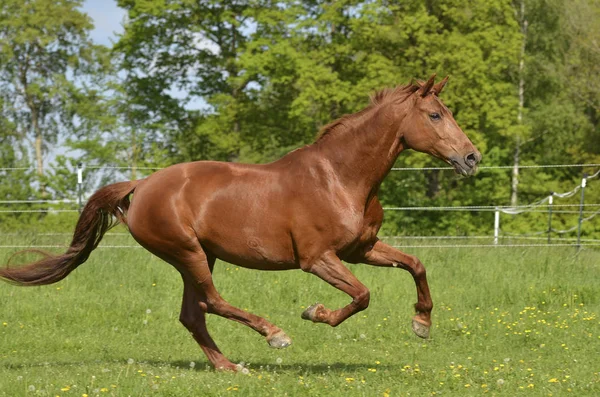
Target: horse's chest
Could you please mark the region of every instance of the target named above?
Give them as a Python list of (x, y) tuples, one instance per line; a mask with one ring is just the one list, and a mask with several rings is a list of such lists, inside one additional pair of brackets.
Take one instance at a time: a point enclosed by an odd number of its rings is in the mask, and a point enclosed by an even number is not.
[(347, 214), (344, 216), (342, 221), (345, 238), (343, 239), (347, 246), (353, 246), (370, 243), (374, 241), (382, 223), (383, 216), (376, 210), (368, 210), (364, 212), (359, 212), (357, 211), (351, 214)]
[(383, 218), (383, 211), (378, 201), (373, 201), (360, 216), (360, 222), (355, 224), (355, 228), (351, 234), (349, 234), (345, 244), (341, 247), (340, 252), (345, 256), (349, 255), (353, 256), (356, 252), (370, 249), (377, 239), (377, 234), (381, 226)]

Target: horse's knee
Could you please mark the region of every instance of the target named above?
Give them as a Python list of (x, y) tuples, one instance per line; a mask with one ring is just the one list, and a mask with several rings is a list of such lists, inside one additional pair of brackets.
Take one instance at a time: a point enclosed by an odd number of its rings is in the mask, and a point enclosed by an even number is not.
[(426, 276), (426, 270), (424, 266), (421, 261), (417, 258), (413, 257), (411, 261), (412, 262), (410, 268), (411, 266), (412, 273), (415, 278), (425, 278)]

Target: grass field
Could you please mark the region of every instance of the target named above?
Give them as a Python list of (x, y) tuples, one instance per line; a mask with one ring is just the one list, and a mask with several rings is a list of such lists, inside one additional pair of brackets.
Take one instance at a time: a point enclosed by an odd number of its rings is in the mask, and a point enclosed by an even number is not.
[[(413, 281), (406, 271), (357, 265), (349, 267), (371, 290), (371, 307), (335, 328), (300, 320), (302, 309), (318, 300), (333, 309), (349, 302), (347, 297), (315, 277), (297, 271), (261, 273), (218, 262), (214, 279), (223, 296), (233, 304), (265, 317), (285, 330), (295, 343), (286, 350), (271, 350), (261, 336), (242, 325), (210, 315), (209, 329), (222, 350), (233, 362), (243, 362), (249, 373), (221, 373), (208, 368), (206, 358), (178, 320), (182, 284), (175, 270), (141, 249), (98, 248), (87, 262), (64, 281), (52, 286), (25, 288), (0, 283), (0, 396), (92, 396), (213, 396), (228, 395), (255, 396), (285, 395), (292, 396), (348, 395), (352, 396), (507, 395), (563, 396), (600, 395), (600, 251), (585, 250), (576, 255), (573, 248), (411, 249), (426, 264), (434, 303), (432, 339), (425, 341), (414, 336), (409, 326), (416, 295)], [(1, 249), (0, 258), (2, 265), (14, 250)], [(106, 244), (122, 243), (125, 237), (111, 236)]]

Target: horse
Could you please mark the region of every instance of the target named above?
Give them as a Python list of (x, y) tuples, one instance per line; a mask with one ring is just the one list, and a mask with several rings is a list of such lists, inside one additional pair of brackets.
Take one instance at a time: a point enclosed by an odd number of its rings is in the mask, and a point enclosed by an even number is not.
[(292, 342), (283, 330), (263, 318), (235, 307), (223, 299), (213, 284), (212, 273), (216, 258), (242, 267), (259, 270), (279, 270), (298, 269), (315, 275), (353, 298), (346, 306), (333, 310), (319, 303), (310, 306), (300, 315), (303, 319), (336, 327), (351, 316), (368, 308), (371, 293), (341, 261), (405, 269), (413, 276), (418, 295), (411, 329), (422, 339), (430, 336), (432, 303), (425, 268), (419, 259), (385, 244), (376, 237), (383, 221), (383, 210), (377, 195), (380, 185), (401, 152), (410, 149), (429, 154), (452, 165), (456, 173), (465, 176), (474, 174), (481, 159), (480, 153), (457, 124), (452, 114), (439, 97), (449, 77), (435, 84), (435, 73), (427, 82), (419, 81), (380, 91), (371, 96), (370, 104), (359, 112), (344, 116), (323, 127), (313, 143), (290, 152), (278, 160), (267, 164), (247, 164), (211, 161), (199, 161), (177, 164), (158, 171), (143, 179), (116, 183), (101, 188), (89, 198), (77, 222), (71, 244), (64, 254), (47, 256), (25, 266), (0, 268), (0, 279), (19, 285), (29, 286), (51, 284), (63, 279), (84, 262), (98, 245), (107, 230), (119, 223), (125, 224), (133, 237), (141, 246), (176, 268), (183, 279), (183, 294), (180, 321), (193, 336), (215, 369), (236, 371), (237, 367), (222, 354), (206, 328), (205, 314), (214, 314), (242, 323), (264, 336), (272, 348), (285, 348)]

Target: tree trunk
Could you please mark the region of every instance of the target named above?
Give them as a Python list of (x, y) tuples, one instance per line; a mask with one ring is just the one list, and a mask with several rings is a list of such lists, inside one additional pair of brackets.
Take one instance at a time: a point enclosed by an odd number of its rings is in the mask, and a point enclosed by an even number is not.
[(132, 142), (131, 171), (131, 180), (136, 180), (137, 178), (137, 152), (138, 148), (137, 147), (136, 132), (134, 128), (132, 128), (131, 131)]
[[(523, 123), (524, 93), (525, 89), (524, 72), (528, 22), (525, 16), (525, 0), (521, 0), (520, 9), (522, 41), (519, 65), (519, 89), (518, 93), (519, 97), (517, 120), (518, 127), (521, 127)], [(521, 140), (520, 134), (521, 132), (521, 128), (519, 128), (515, 141), (511, 187), (511, 205), (514, 206), (518, 205), (518, 195), (519, 173), (520, 152)]]
[(511, 206), (518, 206), (518, 195), (519, 173), (520, 147), (520, 139), (518, 135), (516, 138), (514, 151), (513, 162), (512, 176), (511, 185)]
[(31, 109), (32, 124), (32, 128), (35, 135), (34, 148), (35, 152), (36, 164), (36, 172), (38, 176), (39, 182), (39, 191), (43, 198), (46, 194), (46, 188), (45, 184), (42, 180), (44, 175), (43, 158), (43, 134), (40, 128), (39, 123), (37, 108), (33, 107)]
[(441, 190), (440, 179), (440, 170), (433, 170), (426, 174), (427, 182), (427, 191), (426, 196), (430, 199), (435, 199), (438, 195)]

